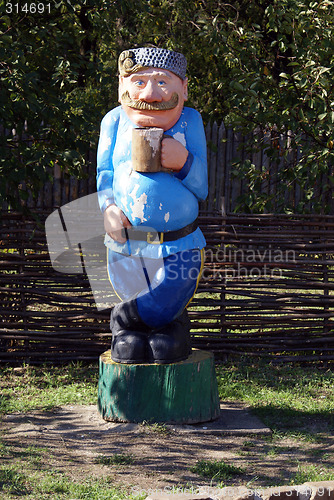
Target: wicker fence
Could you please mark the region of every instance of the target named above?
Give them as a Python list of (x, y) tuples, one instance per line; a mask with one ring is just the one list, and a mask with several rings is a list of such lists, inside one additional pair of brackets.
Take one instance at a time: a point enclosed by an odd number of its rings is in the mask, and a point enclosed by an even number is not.
[[(333, 330), (334, 312), (334, 216), (287, 216), (222, 214), (201, 211), (200, 223), (207, 240), (206, 261), (198, 292), (189, 308), (192, 325), (193, 346), (213, 350), (218, 358), (230, 354), (257, 356), (270, 356), (276, 360), (334, 360), (334, 334)], [(0, 306), (1, 310), (0, 339), (2, 362), (35, 362), (77, 360), (94, 360), (110, 345), (110, 335), (108, 323), (109, 311), (96, 308), (87, 278), (84, 274), (68, 275), (57, 272), (52, 268), (47, 250), (43, 221), (50, 211), (36, 211), (39, 221), (14, 213), (3, 213), (1, 221), (0, 252)]]
[[(205, 267), (198, 291), (189, 308), (194, 346), (215, 351), (217, 358), (227, 355), (271, 356), (274, 360), (334, 360), (334, 260), (334, 216), (316, 215), (240, 215), (233, 214), (239, 196), (248, 189), (241, 179), (232, 178), (233, 162), (246, 156), (245, 138), (220, 124), (207, 125), (209, 181), (210, 190), (208, 199), (201, 207), (200, 224), (207, 240)], [(83, 274), (65, 274), (56, 272), (51, 265), (46, 243), (44, 221), (54, 209), (95, 191), (95, 153), (88, 154), (87, 175), (82, 181), (68, 176), (55, 166), (53, 183), (46, 183), (37, 200), (29, 199), (28, 204), (35, 214), (31, 216), (8, 212), (3, 206), (0, 223), (0, 362), (37, 362), (94, 359), (111, 344), (108, 321), (110, 310), (99, 310), (96, 306), (87, 276)], [(276, 166), (271, 166), (273, 175), (263, 186), (263, 192), (274, 194)], [(319, 178), (318, 195), (326, 197), (327, 206), (333, 202), (333, 192), (321, 192), (322, 186), (328, 183)], [(259, 170), (269, 161), (263, 152), (251, 158)], [(302, 194), (297, 187), (288, 194), (296, 205)], [(291, 159), (298, 154), (291, 151)]]

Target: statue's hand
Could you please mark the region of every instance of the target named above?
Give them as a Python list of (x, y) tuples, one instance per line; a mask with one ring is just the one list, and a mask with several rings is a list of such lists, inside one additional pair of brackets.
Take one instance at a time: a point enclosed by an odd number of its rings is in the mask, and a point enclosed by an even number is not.
[(186, 148), (178, 141), (171, 137), (172, 138), (165, 138), (162, 140), (161, 151), (161, 164), (163, 167), (177, 172), (182, 168), (186, 161), (188, 156), (188, 152)]
[(126, 239), (122, 234), (122, 229), (132, 227), (130, 222), (124, 213), (120, 208), (113, 204), (113, 205), (108, 206), (104, 213), (104, 227), (107, 234), (113, 239), (121, 243), (125, 243)]

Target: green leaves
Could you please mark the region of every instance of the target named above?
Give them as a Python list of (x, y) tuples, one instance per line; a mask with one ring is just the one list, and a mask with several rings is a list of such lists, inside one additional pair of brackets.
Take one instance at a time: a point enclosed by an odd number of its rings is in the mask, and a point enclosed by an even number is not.
[[(78, 176), (82, 174), (88, 150), (96, 147), (101, 117), (117, 103), (117, 57), (122, 50), (138, 45), (149, 43), (181, 51), (188, 58), (189, 104), (200, 111), (205, 121), (218, 120), (251, 134), (259, 127), (271, 133), (289, 136), (289, 141), (280, 149), (269, 153), (269, 181), (276, 166), (289, 158), (295, 150), (294, 167), (281, 169), (275, 196), (283, 200), (285, 191), (295, 182), (302, 190), (323, 172), (329, 171), (333, 160), (333, 145), (334, 103), (334, 46), (334, 1), (286, 0), (223, 3), (215, 0), (201, 1), (138, 0), (135, 5), (128, 0), (114, 2), (110, 0), (85, 1), (60, 0), (52, 4), (51, 14), (2, 16), (0, 36), (0, 121), (4, 129), (1, 139), (0, 170), (3, 174), (0, 184), (0, 196), (21, 202), (17, 184), (24, 181), (38, 193), (41, 171), (46, 172), (55, 162)], [(265, 199), (250, 163), (237, 173), (247, 180), (252, 194), (247, 203), (250, 210), (262, 210), (271, 200)], [(268, 145), (264, 142), (253, 146), (253, 154), (259, 146), (267, 157)]]
[[(96, 145), (101, 118), (110, 106), (116, 92), (111, 90), (112, 82), (110, 76), (116, 65), (116, 61), (104, 68), (98, 60), (98, 53), (105, 51), (110, 55), (111, 46), (103, 45), (100, 35), (102, 18), (93, 14), (99, 10), (99, 6), (91, 6), (89, 14), (82, 6), (73, 2), (62, 1), (53, 6), (50, 15), (19, 15), (2, 18), (0, 38), (0, 72), (1, 80), (0, 105), (0, 122), (3, 128), (0, 138), (1, 153), (0, 158), (0, 201), (7, 200), (11, 207), (18, 208), (27, 197), (27, 189), (31, 191), (32, 196), (37, 196), (55, 162), (75, 175), (82, 175), (87, 151)], [(100, 79), (107, 80), (102, 92), (99, 85)], [(112, 10), (104, 13), (110, 18)]]
[[(326, 8), (319, 8), (319, 2), (276, 0), (272, 2), (261, 1), (255, 5), (236, 3), (234, 23), (220, 23), (220, 34), (226, 48), (222, 55), (228, 54), (228, 60), (233, 62), (227, 77), (218, 79), (216, 98), (224, 99), (226, 122), (247, 134), (254, 132), (258, 126), (265, 130), (274, 138), (278, 134), (290, 138), (278, 150), (268, 147), (265, 140), (261, 145), (264, 157), (269, 159), (269, 171), (267, 180), (273, 188), (274, 194), (269, 194), (263, 200), (263, 184), (259, 182), (260, 176), (251, 163), (244, 162), (236, 175), (248, 183), (248, 192), (241, 201), (240, 208), (256, 211), (262, 207), (268, 210), (280, 204), (287, 210), (297, 208), (284, 205), (285, 194), (292, 184), (297, 185), (303, 194), (298, 209), (304, 210), (310, 199), (315, 201), (314, 195), (319, 191), (320, 174), (330, 175), (333, 158), (332, 149), (328, 147), (333, 137), (334, 109), (333, 65), (334, 59), (333, 26), (334, 2), (326, 2)], [(250, 148), (249, 155), (255, 154), (258, 144)], [(319, 200), (320, 210), (329, 209)], [(287, 166), (282, 168), (285, 161)]]

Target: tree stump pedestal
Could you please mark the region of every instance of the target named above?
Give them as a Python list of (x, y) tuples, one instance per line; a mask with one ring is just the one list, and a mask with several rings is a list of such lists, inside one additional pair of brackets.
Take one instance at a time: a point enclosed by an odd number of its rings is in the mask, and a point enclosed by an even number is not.
[(193, 349), (189, 357), (184, 361), (171, 364), (123, 364), (112, 361), (109, 349), (100, 356), (98, 395), (98, 408), (102, 418), (108, 421), (140, 423), (144, 421), (165, 423), (186, 424), (203, 422), (213, 420), (219, 417), (220, 408), (213, 354), (206, 351)]

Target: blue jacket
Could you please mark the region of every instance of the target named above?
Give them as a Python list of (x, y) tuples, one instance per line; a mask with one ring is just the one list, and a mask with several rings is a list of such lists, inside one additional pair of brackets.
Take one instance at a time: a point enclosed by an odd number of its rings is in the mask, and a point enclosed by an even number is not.
[[(194, 221), (198, 214), (198, 201), (205, 199), (208, 191), (206, 145), (205, 134), (200, 114), (195, 109), (184, 107), (179, 121), (165, 133), (182, 143), (189, 152), (187, 161), (181, 170), (176, 173), (161, 172), (148, 174), (139, 173), (132, 170), (131, 153), (132, 130), (135, 126), (128, 118), (122, 107), (118, 106), (105, 115), (102, 121), (97, 156), (97, 187), (100, 206), (103, 212), (110, 203), (115, 203), (125, 214), (133, 226), (145, 227), (164, 232), (178, 230)], [(106, 236), (105, 244), (116, 252), (135, 255), (142, 255), (154, 258), (165, 257), (177, 252), (205, 246), (205, 239), (199, 227), (191, 234), (177, 240), (157, 245), (139, 241), (121, 244)]]

